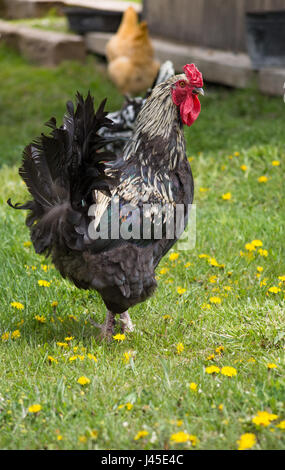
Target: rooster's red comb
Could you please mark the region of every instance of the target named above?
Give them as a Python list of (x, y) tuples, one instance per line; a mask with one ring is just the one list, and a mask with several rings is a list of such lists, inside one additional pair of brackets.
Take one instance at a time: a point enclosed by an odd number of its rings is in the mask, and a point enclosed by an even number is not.
[(185, 73), (190, 84), (194, 86), (194, 87), (201, 88), (203, 87), (203, 78), (201, 73), (194, 64), (186, 64), (183, 69)]

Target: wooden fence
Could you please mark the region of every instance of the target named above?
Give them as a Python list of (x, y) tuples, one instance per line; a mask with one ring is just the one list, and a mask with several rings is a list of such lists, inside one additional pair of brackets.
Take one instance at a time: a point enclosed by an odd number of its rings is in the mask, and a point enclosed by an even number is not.
[(285, 10), (285, 0), (144, 0), (143, 15), (147, 21), (149, 26), (150, 32), (154, 35), (189, 43), (195, 45), (233, 51), (235, 52), (246, 51), (245, 22), (245, 13), (249, 12), (277, 10)]

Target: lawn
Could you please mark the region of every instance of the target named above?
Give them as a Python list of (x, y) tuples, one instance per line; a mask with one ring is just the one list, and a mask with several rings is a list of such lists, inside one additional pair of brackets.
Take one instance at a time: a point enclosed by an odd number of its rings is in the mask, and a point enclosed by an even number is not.
[[(5, 203), (10, 196), (13, 202), (26, 200), (27, 193), (17, 173), (23, 147), (44, 130), (43, 124), (53, 115), (61, 120), (67, 100), (74, 97), (76, 89), (85, 94), (90, 89), (97, 103), (107, 95), (109, 111), (119, 108), (122, 100), (108, 79), (103, 66), (90, 57), (85, 65), (66, 63), (53, 70), (29, 65), (16, 54), (0, 46), (0, 162), (1, 234), (0, 263), (1, 308), (0, 313), (0, 449), (238, 449), (241, 435), (250, 433), (250, 438), (241, 443), (256, 449), (284, 449), (284, 353), (285, 289), (284, 224), (285, 108), (282, 98), (261, 97), (254, 85), (249, 90), (234, 90), (206, 85), (200, 118), (186, 133), (188, 152), (195, 180), (195, 198), (197, 218), (197, 239), (195, 249), (180, 252), (177, 247), (163, 259), (157, 271), (159, 287), (154, 297), (130, 311), (137, 330), (121, 341), (105, 344), (98, 342), (95, 329), (88, 320), (93, 313), (97, 321), (103, 321), (105, 308), (98, 294), (79, 290), (61, 278), (48, 259), (35, 255), (24, 222), (25, 213), (11, 210)], [(85, 385), (77, 382), (80, 377), (88, 378)]]

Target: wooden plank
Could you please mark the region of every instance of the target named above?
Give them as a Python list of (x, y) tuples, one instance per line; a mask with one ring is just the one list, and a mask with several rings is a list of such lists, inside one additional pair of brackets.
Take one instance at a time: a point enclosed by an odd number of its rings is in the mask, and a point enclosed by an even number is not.
[(97, 10), (97, 9), (102, 10), (107, 10), (123, 12), (131, 5), (139, 14), (142, 10), (142, 6), (137, 3), (129, 1), (129, 2), (124, 1), (112, 0), (63, 0), (63, 3), (67, 6), (77, 7), (84, 8), (89, 8)]
[(271, 95), (280, 96), (285, 96), (285, 68), (267, 68), (259, 71), (258, 78), (258, 82), (259, 88), (262, 93)]

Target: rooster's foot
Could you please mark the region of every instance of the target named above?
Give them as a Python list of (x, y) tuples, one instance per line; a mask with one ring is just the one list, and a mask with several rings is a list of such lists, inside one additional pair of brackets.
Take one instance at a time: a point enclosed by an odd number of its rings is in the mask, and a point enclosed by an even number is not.
[(111, 341), (115, 331), (115, 315), (108, 311), (107, 312), (105, 321), (103, 324), (99, 324), (95, 322), (90, 318), (90, 323), (97, 328), (101, 330), (100, 335), (100, 336), (102, 340)]
[(120, 314), (120, 321), (122, 322), (122, 326), (121, 328), (123, 333), (127, 333), (135, 331), (134, 330), (134, 326), (129, 315), (128, 311), (127, 311)]

